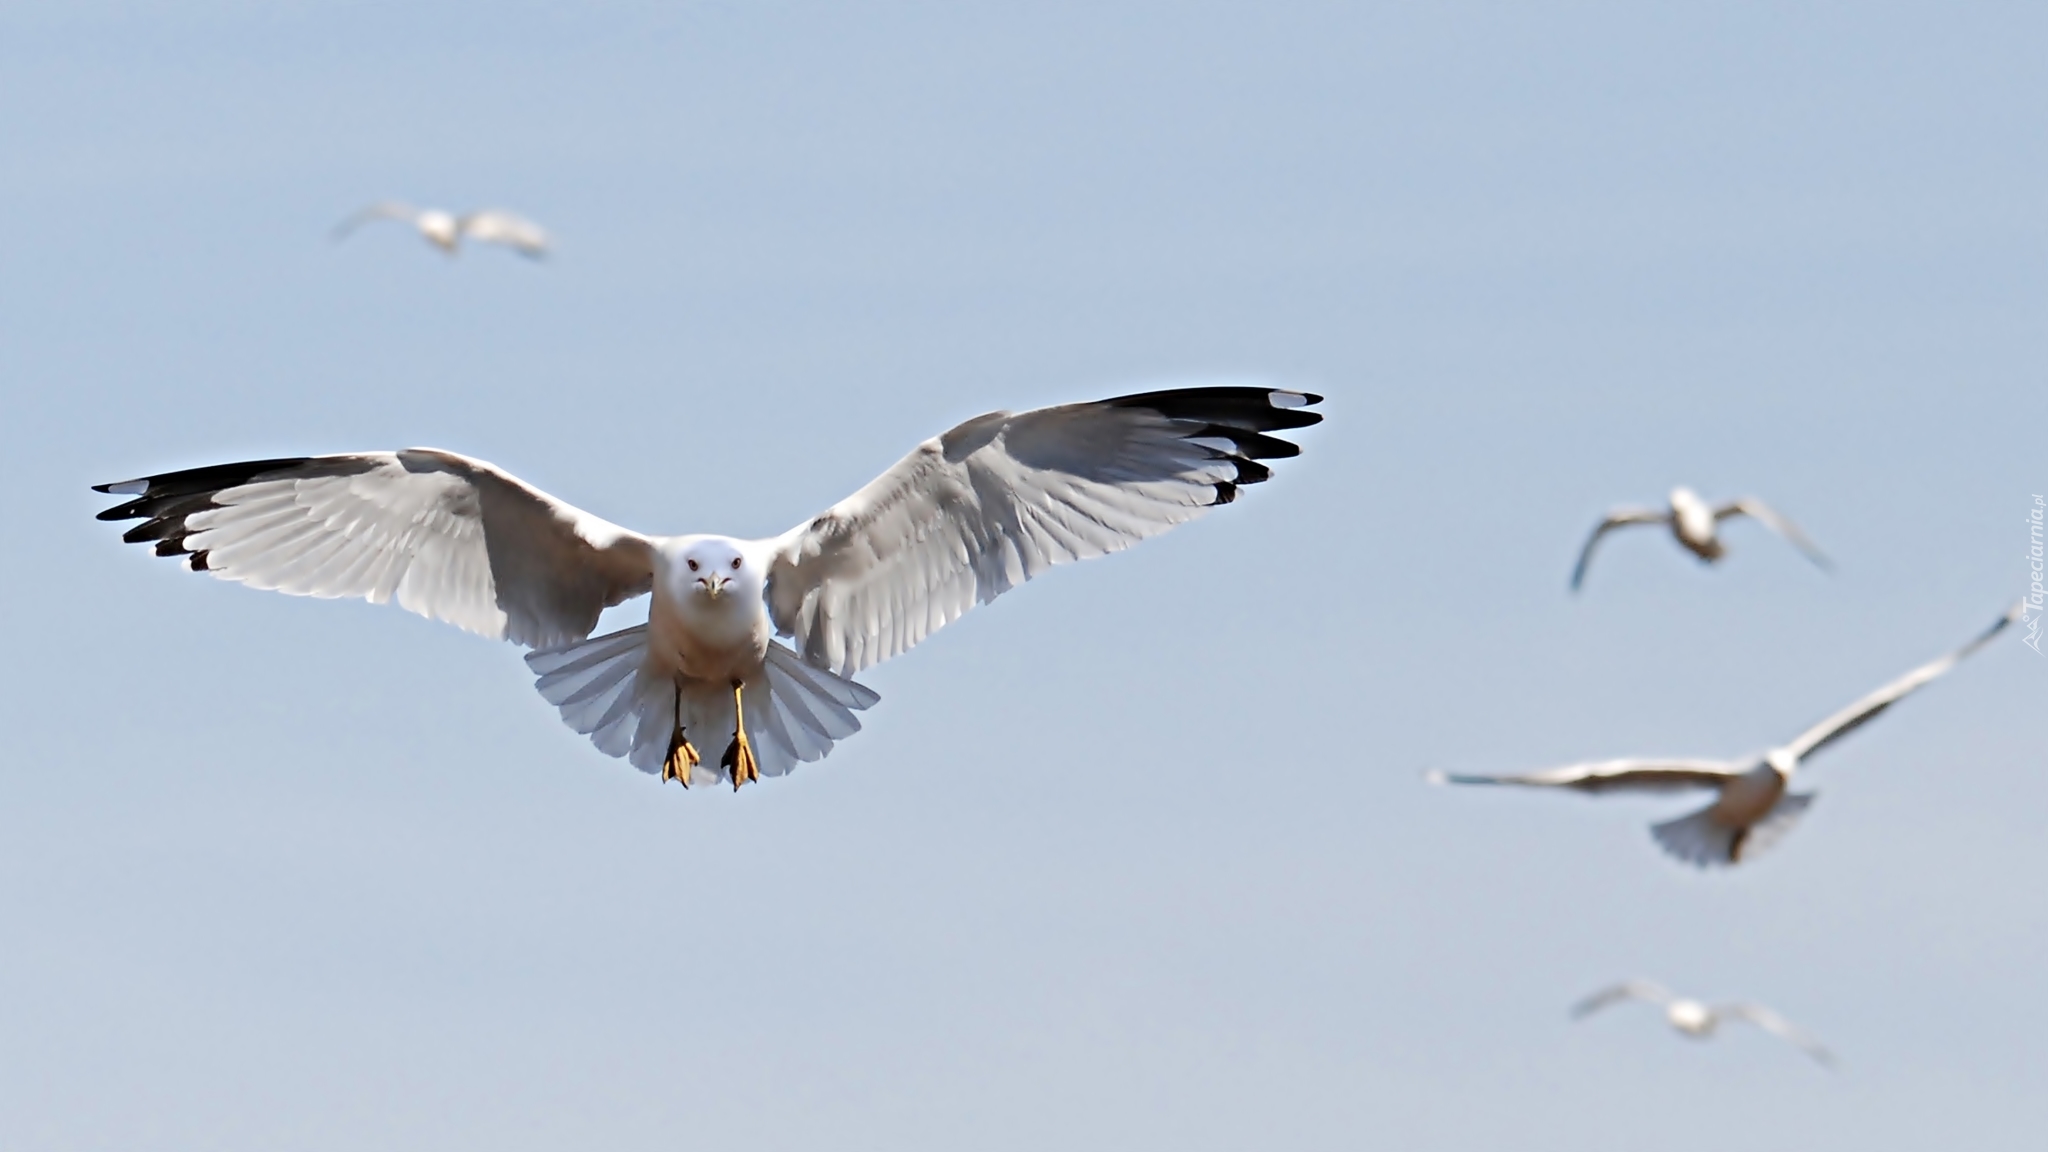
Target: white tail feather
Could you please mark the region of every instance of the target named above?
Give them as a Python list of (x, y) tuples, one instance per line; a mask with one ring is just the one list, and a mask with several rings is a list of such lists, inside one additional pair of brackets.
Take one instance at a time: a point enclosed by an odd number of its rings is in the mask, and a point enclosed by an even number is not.
[(1747, 828), (1727, 826), (1714, 818), (1714, 804), (1683, 817), (1651, 826), (1653, 836), (1669, 855), (1699, 867), (1728, 866), (1751, 859), (1776, 843), (1794, 826), (1815, 795), (1786, 793), (1761, 820)]
[[(673, 681), (648, 669), (648, 628), (644, 625), (532, 653), (526, 657), (541, 695), (558, 708), (565, 724), (585, 735), (605, 754), (624, 758), (643, 772), (660, 774), (673, 732), (679, 695)], [(762, 776), (785, 776), (799, 763), (822, 759), (838, 741), (861, 729), (855, 713), (876, 704), (880, 697), (869, 688), (808, 665), (782, 645), (770, 644), (760, 680), (746, 684), (744, 698), (748, 733)], [(732, 691), (727, 685), (685, 680), (680, 695), (684, 731), (703, 757), (691, 774), (690, 784), (714, 784), (728, 778), (717, 761), (735, 731)]]

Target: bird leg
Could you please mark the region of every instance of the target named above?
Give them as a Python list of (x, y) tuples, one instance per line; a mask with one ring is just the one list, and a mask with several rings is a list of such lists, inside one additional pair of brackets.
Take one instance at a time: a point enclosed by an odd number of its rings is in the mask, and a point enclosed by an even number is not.
[(676, 683), (674, 725), (668, 751), (663, 764), (662, 781), (666, 782), (672, 779), (679, 781), (687, 790), (691, 773), (701, 758), (686, 736), (682, 720), (682, 688), (680, 681)]
[(733, 741), (721, 758), (721, 766), (729, 770), (735, 792), (743, 783), (759, 780), (758, 764), (745, 731), (742, 701), (743, 681), (733, 680), (735, 710), (735, 735)]

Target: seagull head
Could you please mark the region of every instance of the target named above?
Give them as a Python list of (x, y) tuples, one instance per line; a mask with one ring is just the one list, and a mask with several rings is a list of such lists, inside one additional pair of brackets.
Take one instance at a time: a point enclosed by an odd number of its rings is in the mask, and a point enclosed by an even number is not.
[(682, 543), (671, 559), (671, 586), (679, 599), (701, 598), (715, 603), (729, 596), (759, 595), (761, 587), (757, 563), (752, 563), (738, 541), (720, 537), (697, 537)]

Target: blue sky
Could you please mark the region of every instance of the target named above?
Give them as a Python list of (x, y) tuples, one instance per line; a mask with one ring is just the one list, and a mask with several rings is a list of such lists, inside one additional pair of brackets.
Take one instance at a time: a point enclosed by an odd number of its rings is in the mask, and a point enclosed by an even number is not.
[[(30, 1149), (1251, 1148), (2033, 1147), (2048, 1056), (2043, 658), (2006, 639), (1812, 764), (1820, 801), (1784, 844), (1738, 872), (1700, 876), (1659, 855), (1643, 827), (1689, 802), (1436, 791), (1423, 770), (1505, 771), (1634, 752), (1723, 756), (1766, 747), (1987, 625), (2024, 587), (2027, 508), (2047, 488), (2048, 148), (2042, 12), (2022, 5), (809, 4), (27, 4), (0, 10), (0, 463), (16, 552), (0, 572), (15, 653), (0, 673), (0, 1136)], [(649, 532), (776, 533), (849, 493), (920, 439), (977, 413), (1217, 378), (1279, 380), (1329, 397), (1302, 456), (1228, 510), (1123, 555), (1051, 573), (862, 677), (884, 701), (827, 762), (735, 796), (667, 789), (590, 749), (534, 693), (516, 651), (393, 610), (263, 595), (178, 571), (95, 523), (90, 483), (219, 460), (429, 444), (482, 456), (603, 517)], [(1830, 578), (1751, 524), (1710, 571), (1651, 534), (1611, 539), (1580, 598), (1564, 589), (1581, 538), (1610, 504), (1653, 501), (1675, 484), (1772, 500), (1840, 561)], [(1569, 1025), (1565, 1006), (1607, 980), (1639, 973), (1702, 995), (1769, 1001), (1843, 1054), (1834, 1077), (1754, 1032), (1686, 1045), (1643, 1010)], [(383, 196), (526, 210), (562, 238), (548, 265), (481, 250), (448, 262), (395, 227), (330, 244), (329, 226)]]

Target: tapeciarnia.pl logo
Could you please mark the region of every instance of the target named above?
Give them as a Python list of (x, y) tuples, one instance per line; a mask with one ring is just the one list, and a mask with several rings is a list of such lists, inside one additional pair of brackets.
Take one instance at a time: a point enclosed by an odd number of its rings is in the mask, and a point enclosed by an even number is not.
[(2029, 519), (2030, 531), (2030, 547), (2028, 555), (2031, 573), (2030, 591), (2026, 598), (2021, 622), (2025, 624), (2028, 631), (2021, 641), (2041, 655), (2041, 623), (2044, 606), (2044, 511), (2048, 511), (2043, 495), (2035, 493)]

